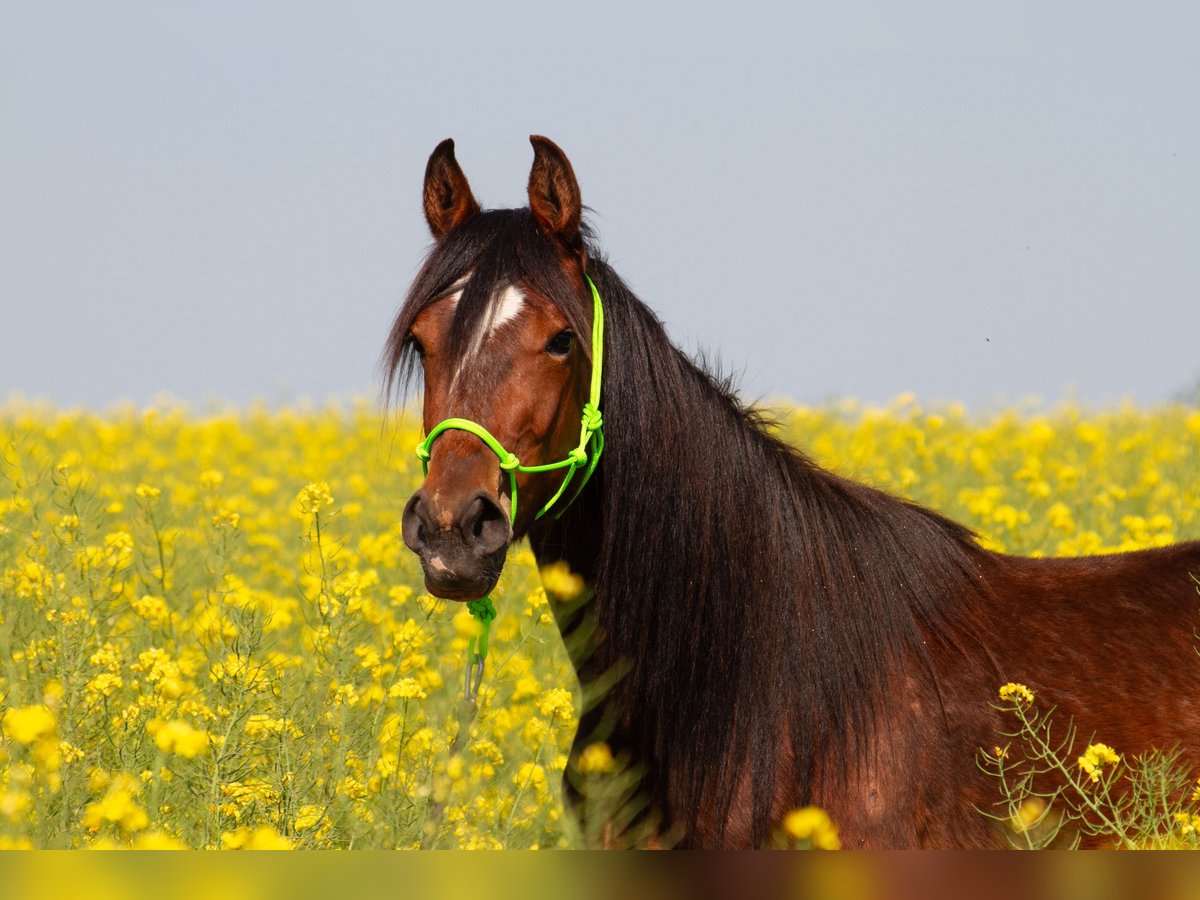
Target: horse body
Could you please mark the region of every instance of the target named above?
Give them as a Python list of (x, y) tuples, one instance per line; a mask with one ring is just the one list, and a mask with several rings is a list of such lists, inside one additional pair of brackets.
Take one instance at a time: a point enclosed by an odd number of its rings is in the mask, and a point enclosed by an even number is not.
[[(762, 699), (763, 732), (781, 736), (770, 748), (766, 820), (776, 821), (790, 809), (816, 803), (841, 824), (844, 847), (994, 847), (1001, 839), (994, 824), (980, 814), (998, 799), (996, 783), (974, 765), (979, 750), (991, 750), (1013, 724), (992, 707), (999, 685), (1016, 680), (1035, 690), (1041, 707), (1054, 707), (1060, 730), (1073, 722), (1085, 742), (1091, 734), (1131, 755), (1156, 747), (1193, 746), (1200, 727), (1200, 662), (1194, 652), (1199, 603), (1189, 574), (1200, 573), (1200, 542), (1095, 558), (1027, 559), (987, 551), (963, 528), (926, 509), (827, 472), (773, 439), (708, 375), (677, 354), (675, 362), (701, 399), (640, 397), (651, 409), (680, 403), (689, 415), (647, 421), (648, 434), (610, 436), (613, 464), (567, 521), (532, 531), (531, 542), (541, 564), (563, 558), (597, 587), (591, 600), (602, 637), (626, 632), (609, 603), (630, 604), (630, 596), (609, 597), (596, 549), (634, 562), (627, 576), (650, 603), (691, 612), (714, 564), (734, 572), (721, 588), (744, 617), (763, 615), (785, 631), (784, 639), (722, 625), (696, 628), (695, 658), (723, 674), (706, 689), (737, 692), (727, 660), (783, 653), (795, 656), (792, 681), (779, 682), (780, 667), (770, 667), (744, 689)], [(647, 565), (644, 522), (629, 529), (601, 514), (606, 501), (626, 511), (621, 490), (610, 491), (612, 474), (626, 461), (634, 471), (621, 474), (637, 485), (656, 484), (658, 496), (707, 498), (710, 518), (728, 523), (735, 504), (758, 510), (781, 494), (802, 497), (803, 525), (761, 514), (738, 539), (742, 546), (774, 544), (766, 528), (786, 535), (777, 553), (808, 565), (791, 567), (786, 585), (765, 592), (752, 567), (739, 567), (736, 548), (696, 555), (685, 534), (673, 543), (656, 535), (653, 566)], [(726, 816), (695, 815), (721, 805), (684, 785), (652, 783), (661, 810), (682, 810), (686, 846), (760, 846), (754, 813), (755, 765), (748, 758), (743, 776), (730, 781)], [(659, 642), (640, 652), (636, 645), (605, 653), (587, 644), (576, 663), (586, 685), (619, 659), (642, 661), (625, 679), (653, 683), (677, 708), (704, 719), (696, 683), (673, 665), (660, 665), (669, 649)], [(680, 768), (646, 731), (647, 698), (624, 698), (618, 688), (609, 702), (621, 712), (603, 708), (581, 724), (578, 744), (587, 744), (596, 720), (619, 718), (609, 742), (652, 770)], [(746, 461), (746, 447), (712, 438), (732, 421), (740, 437), (768, 451), (780, 465)], [(842, 632), (833, 653), (813, 652), (814, 631)], [(643, 608), (632, 634), (654, 634), (657, 616)], [(671, 378), (652, 370), (635, 379), (641, 386), (670, 384)], [(865, 692), (847, 705), (822, 695), (832, 689)], [(786, 720), (817, 704), (807, 727), (788, 729)], [(614, 301), (625, 292), (600, 265), (601, 277)], [(620, 537), (598, 534), (594, 523), (611, 520)], [(883, 570), (883, 584), (856, 570), (863, 565)], [(643, 358), (660, 362), (675, 350), (661, 346)], [(840, 580), (841, 591), (813, 590), (821, 580)], [(743, 655), (721, 643), (746, 639)], [(685, 577), (653, 580), (661, 568)], [(796, 731), (815, 744), (792, 746)], [(738, 490), (720, 490), (718, 479), (734, 482)], [(678, 620), (657, 633), (678, 633)], [(834, 541), (849, 554), (830, 554)], [(652, 725), (671, 729), (670, 717)], [(887, 621), (886, 635), (871, 625)], [(826, 690), (810, 690), (818, 677)]]
[[(427, 481), (405, 509), (405, 540), (421, 557), (430, 591), (464, 600), (494, 583), (504, 543), (527, 534), (540, 565), (563, 561), (588, 583), (588, 603), (557, 613), (582, 684), (612, 683), (582, 718), (575, 750), (599, 738), (643, 772), (645, 814), (671, 842), (694, 847), (762, 846), (787, 810), (815, 803), (840, 826), (844, 845), (855, 847), (983, 847), (1003, 841), (995, 824), (978, 813), (996, 800), (995, 783), (975, 765), (979, 750), (993, 748), (1005, 723), (991, 704), (1005, 681), (1026, 683), (1059, 721), (1131, 755), (1155, 747), (1189, 746), (1200, 729), (1200, 664), (1195, 655), (1200, 543), (1084, 559), (1025, 559), (987, 552), (966, 528), (915, 504), (827, 472), (773, 435), (769, 422), (671, 344), (658, 320), (597, 253), (579, 219), (578, 187), (565, 155), (538, 137), (528, 209), (480, 212), (446, 142), (434, 152), (426, 178), (426, 214), (438, 242), (392, 328), (387, 361), (390, 378), (402, 370), (418, 337), (424, 358), (426, 430), (449, 414), (474, 418), (526, 464), (560, 459), (576, 441), (589, 361), (579, 341), (565, 353), (563, 334), (586, 334), (591, 313), (582, 273), (596, 282), (605, 310), (604, 456), (594, 476), (558, 519), (531, 514), (554, 490), (553, 478), (522, 473), (516, 521), (492, 452), (466, 434), (447, 435), (433, 449)], [(506, 331), (482, 341), (502, 296), (524, 304), (505, 307)]]
[(980, 559), (980, 578), (987, 590), (958, 598), (959, 618), (946, 624), (972, 636), (963, 653), (930, 635), (932, 672), (912, 656), (894, 672), (892, 701), (882, 705), (863, 765), (850, 778), (816, 786), (813, 801), (824, 805), (843, 826), (844, 847), (993, 847), (1004, 842), (995, 825), (976, 811), (991, 810), (999, 796), (994, 778), (963, 763), (1008, 741), (1000, 733), (1013, 728), (1014, 720), (991, 707), (998, 684), (1016, 680), (1034, 691), (1041, 709), (1053, 709), (1054, 735), (1061, 738), (1070, 724), (1077, 728), (1076, 755), (1094, 738), (1131, 757), (1153, 749), (1190, 748), (1193, 765), (1200, 726), (1199, 677), (1195, 660), (1197, 605), (1189, 574), (1200, 571), (1200, 542), (1109, 556), (1064, 559), (1031, 559), (986, 553)]

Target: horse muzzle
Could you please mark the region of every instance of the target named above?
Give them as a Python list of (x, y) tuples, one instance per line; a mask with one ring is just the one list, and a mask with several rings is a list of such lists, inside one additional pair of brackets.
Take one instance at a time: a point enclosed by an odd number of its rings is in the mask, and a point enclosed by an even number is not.
[(512, 537), (512, 528), (507, 516), (497, 503), (483, 492), (477, 492), (460, 501), (439, 503), (423, 487), (411, 497), (402, 514), (402, 531), (405, 544), (420, 558), (424, 572), (426, 589), (433, 595), (446, 599), (467, 601), (481, 598), (494, 588), (503, 567), (507, 549)]

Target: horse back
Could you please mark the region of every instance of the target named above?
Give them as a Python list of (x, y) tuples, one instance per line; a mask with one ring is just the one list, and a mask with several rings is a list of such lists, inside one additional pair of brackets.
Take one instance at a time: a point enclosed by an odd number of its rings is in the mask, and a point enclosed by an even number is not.
[(999, 710), (998, 688), (1009, 681), (1025, 684), (1035, 693), (1038, 710), (1053, 710), (1053, 736), (1065, 738), (1069, 725), (1076, 727), (1075, 744), (1063, 752), (1069, 764), (1092, 742), (1104, 742), (1127, 758), (1155, 749), (1180, 749), (1186, 765), (1200, 769), (1200, 575), (1200, 541), (1129, 553), (1079, 558), (1028, 558), (989, 554), (981, 559), (977, 592), (962, 597), (947, 634), (929, 635), (927, 658), (909, 658), (893, 677), (891, 702), (882, 705), (864, 758), (843, 783), (825, 782), (827, 803), (847, 821), (845, 844), (852, 847), (981, 847), (1004, 843), (997, 825), (980, 814), (1001, 799), (998, 783), (976, 766), (977, 756), (1013, 740), (1002, 733), (1016, 728), (1011, 714)]

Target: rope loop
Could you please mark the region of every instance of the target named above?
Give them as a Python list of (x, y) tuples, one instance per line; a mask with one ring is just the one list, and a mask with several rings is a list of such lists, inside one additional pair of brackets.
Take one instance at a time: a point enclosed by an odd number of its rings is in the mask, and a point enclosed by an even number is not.
[(428, 462), (431, 456), (431, 451), (426, 441), (422, 441), (417, 446), (415, 451), (418, 459), (423, 462)]

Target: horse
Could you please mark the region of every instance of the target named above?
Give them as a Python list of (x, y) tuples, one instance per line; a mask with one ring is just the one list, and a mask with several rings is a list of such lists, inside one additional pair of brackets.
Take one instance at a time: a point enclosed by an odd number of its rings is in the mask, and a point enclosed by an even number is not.
[[(998, 685), (1019, 681), (1082, 733), (1100, 733), (1125, 754), (1192, 743), (1200, 730), (1200, 665), (1194, 649), (1200, 542), (1089, 558), (1023, 558), (985, 550), (969, 529), (930, 509), (828, 471), (775, 435), (766, 416), (740, 399), (730, 384), (672, 345), (658, 317), (639, 300), (597, 249), (571, 162), (552, 140), (534, 135), (527, 208), (481, 209), (447, 139), (433, 151), (424, 174), (423, 208), (434, 242), (391, 326), (381, 361), (389, 397), (414, 378), (422, 380), (425, 433), (452, 419), (435, 440), (423, 443), (427, 477), (402, 510), (403, 539), (422, 564), (426, 589), (437, 597), (471, 602), (494, 588), (510, 544), (527, 536), (539, 565), (565, 564), (586, 583), (586, 602), (559, 623), (565, 635), (586, 618), (585, 639), (568, 648), (583, 685), (619, 671), (597, 704), (582, 715), (571, 764), (600, 725), (613, 752), (642, 772), (641, 790), (657, 828), (681, 848), (766, 847), (787, 811), (815, 804), (838, 824), (842, 846), (857, 848), (984, 848), (1004, 842), (997, 824), (978, 812), (996, 801), (996, 785), (976, 762), (1007, 724), (995, 703)], [(598, 352), (604, 353), (598, 410), (587, 411)], [(591, 477), (562, 490), (565, 465), (574, 473), (590, 455)], [(589, 416), (602, 422), (603, 448), (588, 439)]]

